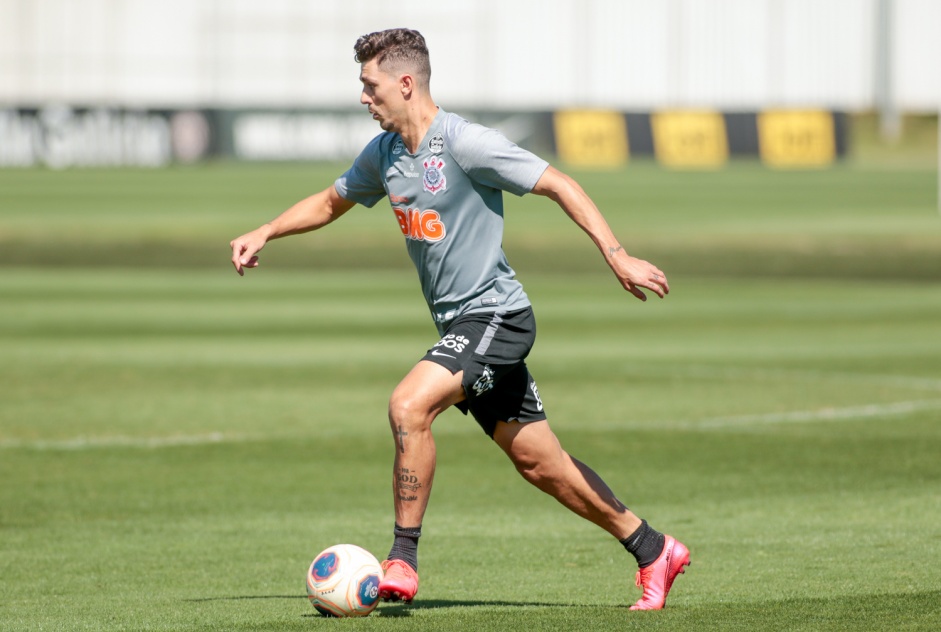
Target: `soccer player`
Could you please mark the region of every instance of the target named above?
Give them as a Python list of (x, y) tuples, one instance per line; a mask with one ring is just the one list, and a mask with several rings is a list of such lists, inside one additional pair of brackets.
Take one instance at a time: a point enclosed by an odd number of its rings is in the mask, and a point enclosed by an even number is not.
[(670, 290), (664, 273), (652, 264), (629, 255), (615, 237), (594, 203), (574, 180), (491, 129), (471, 123), (438, 107), (430, 94), (430, 60), (424, 38), (415, 30), (393, 29), (361, 36), (354, 45), (362, 87), (361, 102), (384, 131), (368, 144), (349, 169), (328, 188), (301, 201), (270, 222), (232, 241), (232, 263), (239, 274), (258, 265), (258, 252), (272, 239), (323, 228), (359, 204), (370, 207), (387, 197), (420, 278), (422, 290), (441, 338), (396, 386), (389, 402), (389, 419), (394, 440), (394, 539), (379, 589), (383, 599), (411, 601), (419, 590), (417, 546), (435, 472), (436, 452), (431, 426), (437, 415), (453, 405), (470, 414), (511, 460), (522, 477), (575, 513), (597, 525), (618, 539), (639, 563), (635, 582), (644, 590), (632, 609), (662, 609), (675, 577), (689, 564), (689, 550), (680, 542), (651, 528), (624, 505), (593, 470), (568, 454), (550, 429), (537, 386), (524, 361), (536, 339), (532, 306), (502, 251), (504, 190), (519, 196), (530, 193), (550, 198), (589, 235), (624, 288), (640, 300), (646, 300), (645, 289), (662, 298)]

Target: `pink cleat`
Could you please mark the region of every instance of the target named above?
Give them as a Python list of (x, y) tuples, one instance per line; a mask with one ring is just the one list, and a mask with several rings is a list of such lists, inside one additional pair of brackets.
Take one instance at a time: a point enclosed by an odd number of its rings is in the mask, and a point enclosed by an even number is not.
[(656, 610), (664, 608), (667, 596), (677, 575), (685, 572), (685, 566), (690, 565), (690, 555), (687, 547), (670, 536), (666, 534), (663, 550), (658, 558), (650, 565), (637, 571), (636, 578), (636, 585), (643, 588), (642, 597), (629, 609), (634, 610)]
[(393, 559), (381, 562), (384, 575), (379, 584), (379, 597), (386, 601), (397, 601), (401, 600), (409, 604), (418, 592), (419, 580), (417, 573), (410, 565), (401, 560)]

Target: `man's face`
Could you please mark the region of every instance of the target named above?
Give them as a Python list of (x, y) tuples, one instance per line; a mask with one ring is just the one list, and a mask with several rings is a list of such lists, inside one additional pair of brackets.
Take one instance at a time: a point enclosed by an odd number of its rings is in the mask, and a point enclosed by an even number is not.
[(380, 69), (377, 60), (373, 59), (362, 64), (360, 77), (363, 87), (360, 102), (367, 106), (374, 119), (378, 121), (383, 131), (396, 131), (399, 123), (399, 118), (404, 110), (404, 99), (398, 77), (387, 73)]

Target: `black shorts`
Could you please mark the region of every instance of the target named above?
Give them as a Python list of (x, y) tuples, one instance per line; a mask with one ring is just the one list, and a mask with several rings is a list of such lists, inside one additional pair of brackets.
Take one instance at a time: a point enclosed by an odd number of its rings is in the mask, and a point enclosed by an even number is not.
[(459, 317), (450, 324), (441, 340), (428, 351), (423, 359), (436, 363), (450, 370), (452, 374), (463, 371), (462, 383), (467, 398), (456, 406), (466, 415), (469, 411), (486, 433), (492, 438), (498, 421), (516, 421), (523, 422), (540, 421), (547, 419), (536, 385), (524, 361), (535, 341), (536, 329), (534, 315), (530, 307), (518, 311), (502, 313), (477, 313)]

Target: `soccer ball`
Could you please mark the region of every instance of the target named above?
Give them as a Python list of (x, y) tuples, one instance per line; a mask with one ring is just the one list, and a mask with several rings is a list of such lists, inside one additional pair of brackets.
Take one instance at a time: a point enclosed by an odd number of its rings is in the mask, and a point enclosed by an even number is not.
[(312, 606), (325, 616), (346, 617), (366, 616), (374, 610), (379, 601), (379, 583), (383, 576), (380, 564), (373, 555), (361, 547), (350, 544), (339, 544), (330, 547), (318, 554), (310, 566), (307, 576), (307, 593)]

